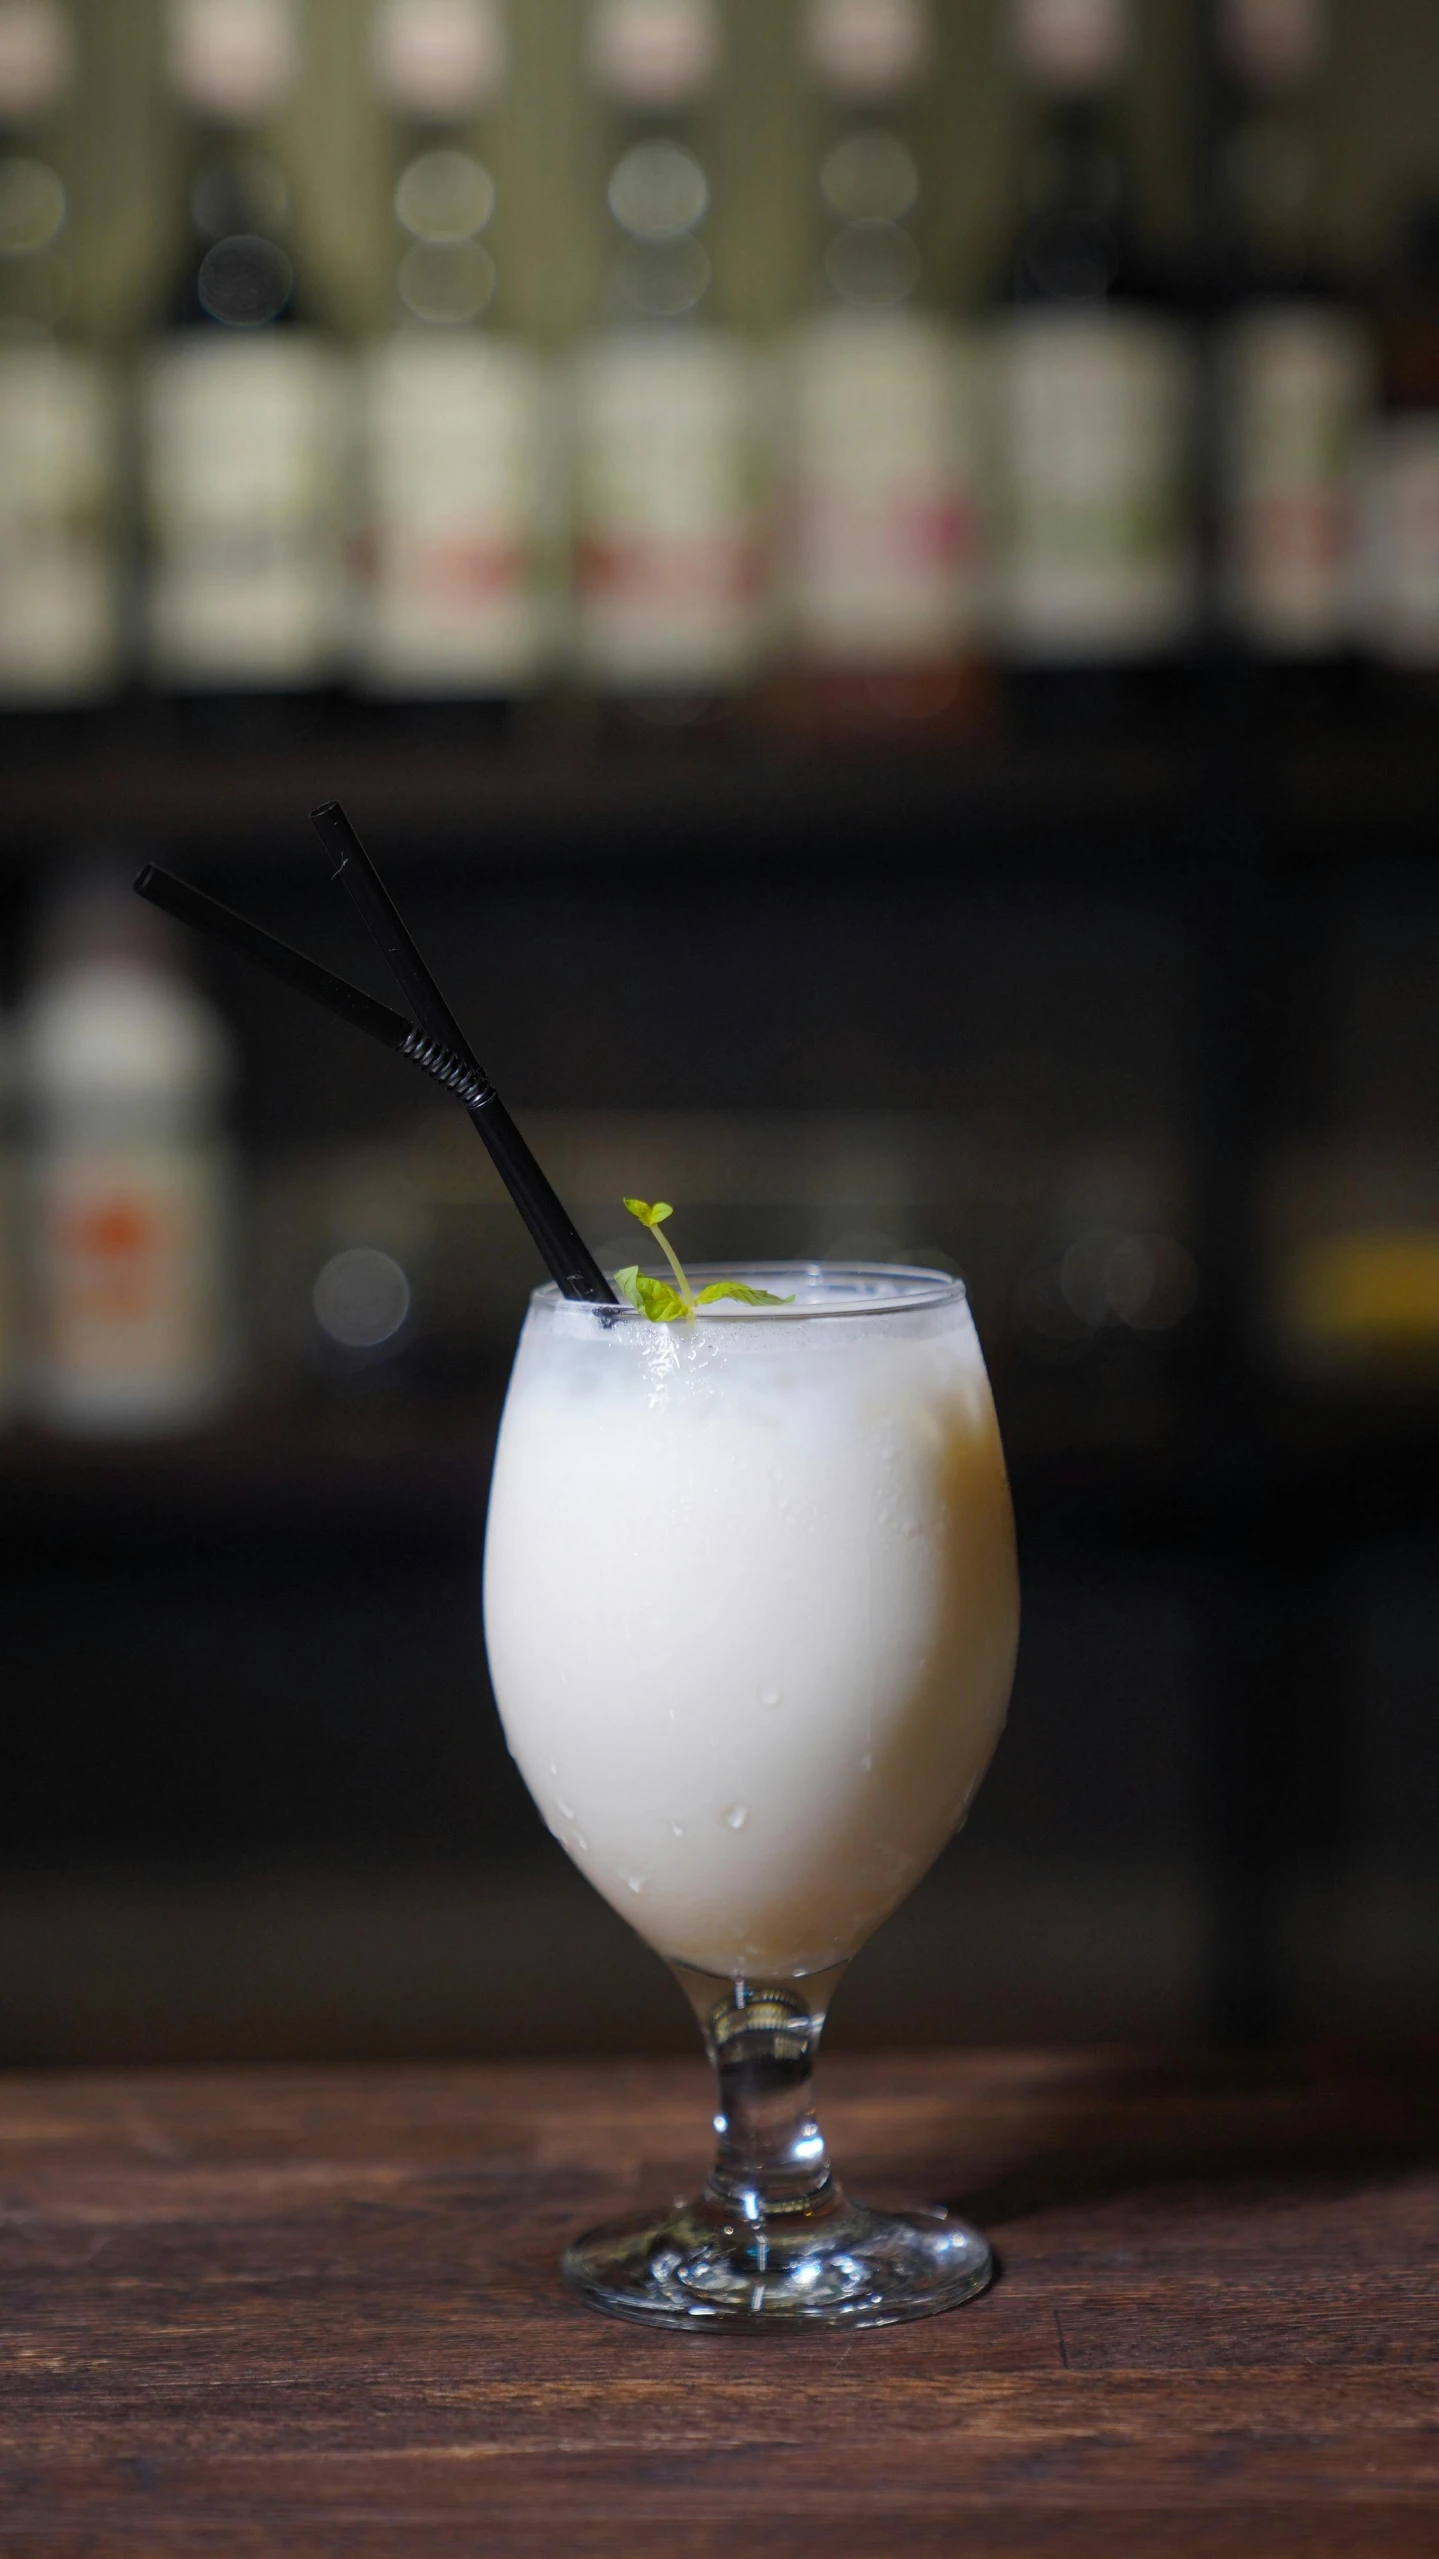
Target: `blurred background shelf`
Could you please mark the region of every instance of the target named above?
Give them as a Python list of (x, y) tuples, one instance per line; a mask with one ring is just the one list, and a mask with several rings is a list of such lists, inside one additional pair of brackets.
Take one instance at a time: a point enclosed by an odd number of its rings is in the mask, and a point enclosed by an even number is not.
[(556, 746), (455, 745), (419, 726), (367, 741), (356, 718), (309, 742), (209, 751), (191, 745), (95, 747), (83, 755), (12, 747), (8, 761), (0, 722), (0, 790), (9, 859), (39, 859), (92, 834), (121, 835), (198, 860), (317, 861), (304, 814), (323, 797), (337, 796), (398, 854), (475, 864), (673, 860), (677, 845), (743, 874), (756, 863), (841, 864), (902, 840), (906, 859), (963, 858), (973, 837), (1031, 854), (1079, 824), (1090, 842), (1171, 824), (1192, 792), (1193, 761), (1144, 744), (1068, 747), (1039, 754), (1016, 747), (800, 751), (743, 740), (670, 752), (647, 741), (579, 753), (560, 736)]
[(0, 1603), (12, 1713), (0, 1797), (0, 2060), (606, 2048), (667, 2036), (647, 1961), (566, 1870), (508, 1763), (485, 1675), (477, 1599), (488, 1459), (534, 1262), (467, 1126), (391, 1059), (217, 957), (149, 938), (126, 883), (145, 858), (167, 861), (383, 994), (305, 815), (338, 794), (384, 862), (461, 1018), (601, 1257), (626, 1259), (624, 1193), (674, 1198), (692, 1259), (845, 1254), (963, 1269), (995, 1379), (1025, 1549), (1026, 1633), (1011, 1728), (962, 1842), (855, 1973), (854, 2040), (1417, 2021), (1433, 2007), (1439, 1779), (1439, 718), (1439, 21), (1429, 0), (28, 0), (0, 0), (0, 1503)]
[(1216, 868), (1234, 849), (1208, 832), (1210, 819), (1243, 788), (1255, 859), (1303, 872), (1313, 861), (1428, 856), (1439, 824), (1439, 722), (1408, 720), (1386, 734), (1296, 738), (1277, 723), (1193, 722), (1188, 738), (1167, 742), (1139, 723), (1129, 739), (1018, 738), (989, 744), (804, 748), (744, 736), (671, 748), (641, 739), (578, 747), (563, 731), (512, 744), (455, 738), (454, 726), (346, 713), (304, 738), (266, 732), (224, 747), (181, 737), (139, 740), (50, 742), (0, 716), (0, 793), (6, 866), (13, 872), (103, 840), (203, 865), (315, 865), (306, 811), (325, 797), (339, 797), (396, 859), (490, 869), (672, 862), (677, 848), (742, 877), (777, 863), (823, 874), (901, 848), (906, 865), (1068, 867), (1102, 872), (1148, 861), (1153, 885), (1180, 885), (1195, 865)]

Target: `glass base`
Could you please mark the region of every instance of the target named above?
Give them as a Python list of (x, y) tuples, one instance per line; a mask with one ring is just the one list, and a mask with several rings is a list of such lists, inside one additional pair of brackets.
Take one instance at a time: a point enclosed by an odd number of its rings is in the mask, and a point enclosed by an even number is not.
[(823, 2202), (750, 2223), (711, 2194), (666, 2216), (642, 2216), (602, 2226), (577, 2240), (561, 2259), (565, 2281), (592, 2308), (642, 2324), (673, 2329), (737, 2325), (761, 2332), (818, 2326), (867, 2328), (914, 2320), (956, 2307), (985, 2289), (994, 2273), (991, 2251), (982, 2236), (940, 2207), (888, 2214), (850, 2203), (831, 2188)]

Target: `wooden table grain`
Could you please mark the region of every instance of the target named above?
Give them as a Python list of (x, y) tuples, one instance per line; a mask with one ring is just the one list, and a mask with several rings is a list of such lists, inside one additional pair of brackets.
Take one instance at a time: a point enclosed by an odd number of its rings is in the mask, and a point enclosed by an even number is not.
[(1123, 2053), (837, 2059), (824, 2075), (826, 2125), (853, 2188), (878, 2198), (957, 2200), (991, 2232), (1003, 2271), (989, 2296), (908, 2329), (825, 2337), (656, 2336), (595, 2318), (562, 2294), (554, 2264), (564, 2237), (589, 2221), (692, 2185), (703, 2165), (707, 2091), (697, 2066), (509, 2067), (28, 2077), (0, 2081), (0, 2551), (44, 2559), (159, 2559), (219, 2553), (373, 2559), (746, 2552), (1147, 2559), (1152, 2552), (1271, 2559), (1439, 2553), (1439, 2051), (1185, 2058)]

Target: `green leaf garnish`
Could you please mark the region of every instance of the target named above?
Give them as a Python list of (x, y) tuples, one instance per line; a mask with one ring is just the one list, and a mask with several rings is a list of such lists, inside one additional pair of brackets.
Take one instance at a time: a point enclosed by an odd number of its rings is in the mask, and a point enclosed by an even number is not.
[(615, 1273), (616, 1282), (629, 1302), (653, 1322), (670, 1322), (693, 1313), (693, 1309), (669, 1283), (640, 1272), (636, 1265)]
[(737, 1281), (724, 1281), (711, 1284), (700, 1291), (695, 1303), (701, 1306), (728, 1299), (749, 1306), (777, 1306), (793, 1303), (793, 1298), (780, 1298), (768, 1292)]
[(696, 1296), (680, 1261), (659, 1228), (674, 1214), (671, 1204), (664, 1202), (650, 1204), (635, 1198), (626, 1198), (622, 1205), (650, 1231), (656, 1234), (674, 1275), (677, 1286), (641, 1273), (636, 1264), (615, 1272), (615, 1283), (629, 1303), (654, 1323), (692, 1319), (699, 1307), (728, 1299), (749, 1306), (780, 1306), (794, 1302), (738, 1281), (712, 1282)]

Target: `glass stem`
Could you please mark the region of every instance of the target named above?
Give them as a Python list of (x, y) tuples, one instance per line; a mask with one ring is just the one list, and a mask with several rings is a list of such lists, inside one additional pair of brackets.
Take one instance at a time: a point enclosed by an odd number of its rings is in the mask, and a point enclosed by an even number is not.
[(698, 2017), (717, 2082), (716, 2153), (706, 2192), (708, 2201), (757, 2229), (770, 2216), (812, 2212), (839, 2198), (825, 2145), (812, 2106), (813, 2074), (827, 2008), (844, 1966), (793, 1983), (726, 1981), (675, 1966)]

